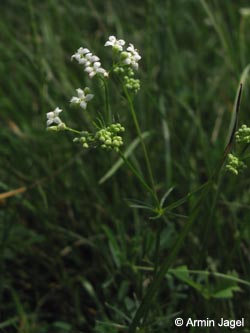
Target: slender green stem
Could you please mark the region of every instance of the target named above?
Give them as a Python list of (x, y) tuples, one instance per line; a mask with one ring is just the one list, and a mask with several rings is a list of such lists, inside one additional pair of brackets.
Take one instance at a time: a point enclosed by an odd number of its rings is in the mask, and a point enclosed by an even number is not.
[(66, 126), (65, 130), (72, 132), (76, 134), (80, 134), (83, 132), (67, 127)]
[(119, 150), (119, 154), (122, 159), (124, 162), (129, 168), (132, 172), (137, 178), (144, 188), (152, 195), (154, 195), (154, 194), (151, 188), (145, 181), (143, 178), (132, 164), (133, 163), (130, 163), (123, 153)]
[(214, 227), (212, 222), (214, 221), (214, 216), (217, 204), (221, 193), (222, 187), (222, 177), (220, 173), (217, 176), (217, 181), (216, 179), (217, 185), (215, 191), (215, 192), (211, 201), (209, 199), (210, 205), (210, 210), (206, 220), (206, 222), (204, 226), (204, 231), (202, 243), (202, 247), (200, 253), (200, 262), (202, 259), (202, 254), (204, 254), (208, 244), (209, 236), (210, 235), (211, 235), (210, 231), (213, 230)]
[(154, 263), (154, 274), (156, 275), (158, 270), (159, 264), (159, 260), (160, 254), (159, 256), (160, 250), (160, 244), (162, 228), (162, 220), (160, 219), (161, 220), (157, 222), (157, 228), (156, 235), (155, 246)]
[(136, 128), (136, 130), (142, 146), (145, 159), (148, 172), (153, 192), (153, 197), (157, 205), (158, 208), (159, 206), (159, 201), (156, 192), (154, 179), (151, 165), (147, 149), (143, 139), (142, 134), (138, 120), (131, 97), (128, 92), (125, 86), (123, 86), (124, 91), (129, 104), (130, 111)]
[(109, 99), (109, 89), (107, 80), (103, 79), (102, 80), (102, 81), (104, 85), (105, 102), (106, 119), (107, 122), (110, 123), (111, 123), (112, 118), (111, 113), (111, 111)]
[(239, 155), (241, 158), (249, 147), (250, 145), (248, 142), (247, 144), (245, 144), (243, 148), (242, 149), (242, 150), (239, 154)]

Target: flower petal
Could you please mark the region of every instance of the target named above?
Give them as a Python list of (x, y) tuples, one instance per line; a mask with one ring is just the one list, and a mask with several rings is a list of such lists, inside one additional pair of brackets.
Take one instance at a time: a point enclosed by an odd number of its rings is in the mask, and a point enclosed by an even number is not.
[(81, 88), (77, 88), (76, 90), (79, 97), (84, 97), (85, 96), (84, 92)]
[(74, 96), (74, 97), (71, 98), (70, 103), (74, 103), (75, 104), (79, 103), (79, 98), (78, 98)]
[(87, 94), (85, 98), (86, 103), (87, 102), (91, 100), (92, 98), (93, 100), (94, 95), (92, 94)]
[(80, 104), (80, 106), (84, 109), (86, 109), (87, 105), (88, 104), (84, 101), (83, 100)]

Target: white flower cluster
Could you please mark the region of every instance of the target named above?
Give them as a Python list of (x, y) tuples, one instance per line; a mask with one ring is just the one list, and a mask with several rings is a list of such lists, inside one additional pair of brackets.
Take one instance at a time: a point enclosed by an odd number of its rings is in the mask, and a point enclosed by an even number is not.
[(87, 102), (89, 102), (92, 98), (93, 100), (94, 95), (92, 94), (90, 94), (90, 89), (87, 87), (85, 87), (84, 90), (80, 89), (81, 88), (76, 89), (76, 90), (78, 97), (74, 96), (71, 98), (70, 103), (72, 104), (79, 105), (81, 108), (86, 109), (87, 107)]
[(131, 65), (132, 68), (136, 70), (138, 70), (139, 64), (138, 66), (138, 62), (141, 58), (141, 56), (139, 54), (137, 49), (135, 49), (134, 45), (130, 43), (126, 50), (127, 51), (123, 51), (123, 46), (125, 45), (125, 41), (121, 39), (118, 40), (115, 36), (110, 36), (108, 41), (103, 45), (106, 46), (112, 46), (113, 49), (122, 52), (121, 55), (121, 56), (123, 64), (127, 65)]
[[(55, 110), (47, 113), (47, 129), (53, 131), (58, 131), (67, 130), (81, 135), (80, 139), (75, 137), (74, 142), (81, 142), (84, 148), (101, 146), (100, 147), (105, 149), (118, 151), (123, 144), (122, 136), (117, 135), (125, 130), (119, 123), (106, 126), (105, 123), (106, 119), (105, 118), (101, 126), (97, 131), (91, 132), (81, 132), (73, 129), (67, 126), (62, 121), (59, 116), (62, 111), (63, 110), (56, 106)], [(134, 78), (134, 70), (138, 70), (138, 63), (141, 57), (131, 42), (125, 50), (125, 41), (122, 39), (118, 39), (114, 36), (110, 36), (104, 45), (107, 46), (111, 46), (113, 50), (113, 65), (110, 71), (120, 75), (124, 89), (130, 90), (130, 92), (135, 93), (140, 89), (140, 81)], [(102, 67), (99, 57), (91, 53), (89, 49), (80, 47), (75, 54), (72, 55), (71, 59), (76, 61), (84, 67), (84, 71), (92, 78), (95, 76), (103, 78), (109, 76), (109, 72)], [(84, 110), (88, 107), (88, 102), (92, 100), (94, 96), (88, 87), (83, 88), (85, 89), (77, 88), (76, 91), (76, 96), (73, 96), (70, 100), (70, 104), (78, 106)], [(107, 83), (105, 79), (104, 85), (105, 91), (105, 98), (107, 98)]]
[(75, 54), (72, 55), (71, 59), (75, 59), (80, 64), (84, 65), (85, 69), (83, 70), (88, 73), (90, 78), (93, 78), (96, 74), (100, 74), (104, 76), (105, 77), (109, 76), (108, 75), (107, 71), (103, 68), (101, 67), (101, 63), (99, 57), (96, 57), (98, 56), (92, 54), (87, 48), (84, 48), (80, 47)]
[(127, 46), (127, 52), (123, 52), (122, 55), (123, 60), (124, 64), (129, 65), (131, 65), (133, 69), (138, 70), (138, 62), (141, 58), (141, 57), (138, 52), (134, 47), (134, 45), (130, 43), (129, 46), (128, 48)]

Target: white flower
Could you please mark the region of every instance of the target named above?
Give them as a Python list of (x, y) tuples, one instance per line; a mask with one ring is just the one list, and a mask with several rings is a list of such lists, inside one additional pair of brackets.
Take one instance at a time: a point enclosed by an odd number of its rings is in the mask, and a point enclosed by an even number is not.
[(76, 61), (77, 59), (78, 63), (81, 58), (81, 54), (80, 53), (76, 53), (71, 56), (71, 60), (75, 59)]
[(97, 74), (99, 73), (102, 74), (107, 77), (108, 75), (107, 71), (101, 67), (101, 63), (99, 62), (95, 62), (89, 66), (85, 67), (85, 72), (87, 72), (88, 73), (90, 78), (92, 78)]
[(100, 58), (94, 55), (91, 57), (90, 57), (89, 61), (93, 63), (99, 61), (100, 59)]
[(59, 117), (59, 113), (62, 112), (62, 109), (58, 108), (60, 107), (55, 107), (57, 108), (53, 111), (47, 113), (47, 126), (49, 126), (54, 123), (58, 125), (63, 123)]
[(121, 39), (119, 40), (114, 36), (110, 36), (108, 41), (103, 45), (106, 46), (111, 46), (115, 49), (121, 51), (123, 51), (123, 46), (125, 45), (125, 41)]
[(86, 54), (85, 53), (85, 57), (89, 62), (90, 60), (93, 56), (94, 55), (90, 52)]
[(87, 64), (91, 64), (90, 63), (85, 57), (80, 57), (79, 60), (76, 56), (75, 59), (79, 62), (77, 63), (82, 64), (86, 66)]
[(92, 78), (97, 74), (101, 74), (107, 78), (108, 74), (106, 70), (101, 67), (100, 58), (95, 55), (92, 54), (88, 49), (80, 47), (78, 50), (74, 55), (72, 55), (71, 59), (75, 59), (80, 64), (84, 65), (84, 70), (88, 73), (90, 78)]
[(81, 88), (76, 89), (78, 97), (75, 96), (71, 98), (70, 103), (75, 104), (79, 104), (81, 108), (86, 109), (87, 107), (87, 102), (89, 102), (94, 96), (94, 95), (89, 93), (90, 91), (91, 90), (87, 87), (85, 87), (84, 90), (80, 89)]
[(137, 71), (139, 64), (138, 66), (138, 62), (141, 58), (141, 57), (138, 52), (134, 47), (134, 45), (130, 43), (129, 46), (128, 48), (127, 46), (127, 52), (124, 52), (122, 53), (123, 63), (127, 65), (131, 65), (133, 69), (136, 69)]
[(87, 48), (84, 48), (80, 47), (77, 52), (77, 53), (85, 55), (83, 54), (86, 54), (90, 52)]
[(133, 54), (137, 54), (139, 52), (133, 47), (135, 46), (131, 43), (129, 43), (129, 47), (127, 47), (127, 51)]
[(80, 59), (86, 54), (90, 52), (87, 48), (84, 48), (80, 47), (75, 54), (72, 55), (71, 59), (75, 59), (79, 62)]

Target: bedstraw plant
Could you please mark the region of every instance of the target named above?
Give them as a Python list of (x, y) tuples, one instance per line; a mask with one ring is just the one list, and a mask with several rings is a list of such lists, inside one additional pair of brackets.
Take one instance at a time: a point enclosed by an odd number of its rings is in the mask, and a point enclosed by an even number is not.
[[(120, 160), (133, 174), (145, 191), (145, 200), (141, 200), (136, 204), (131, 204), (132, 207), (149, 211), (148, 218), (157, 230), (155, 243), (154, 266), (152, 270), (152, 278), (145, 294), (126, 329), (129, 333), (142, 332), (147, 319), (147, 315), (152, 305), (156, 294), (159, 290), (162, 281), (171, 267), (191, 228), (199, 216), (203, 205), (207, 198), (213, 196), (215, 206), (220, 191), (221, 175), (228, 171), (236, 175), (246, 167), (245, 160), (249, 157), (246, 153), (250, 143), (250, 129), (245, 124), (236, 132), (236, 127), (242, 89), (240, 85), (237, 100), (235, 125), (228, 144), (217, 167), (207, 178), (204, 183), (178, 200), (166, 205), (167, 200), (171, 194), (172, 188), (166, 188), (164, 194), (160, 196), (154, 175), (149, 152), (134, 105), (134, 100), (140, 89), (140, 81), (137, 77), (141, 55), (131, 42), (127, 47), (125, 40), (110, 36), (103, 46), (110, 48), (112, 63), (109, 69), (103, 67), (99, 57), (86, 48), (80, 47), (71, 59), (79, 64), (80, 68), (88, 75), (90, 80), (97, 80), (105, 101), (102, 112), (87, 111), (94, 98), (101, 98), (88, 87), (80, 87), (76, 89), (76, 94), (70, 100), (70, 106), (78, 108), (90, 119), (91, 128), (72, 128), (63, 121), (63, 111), (59, 106), (47, 113), (47, 130), (57, 132), (70, 132), (74, 134), (73, 142), (85, 149), (99, 149), (106, 150), (108, 154), (112, 153), (117, 154)], [(146, 172), (142, 173), (143, 168), (139, 168), (137, 164), (131, 162), (128, 154), (124, 154), (124, 146), (126, 130), (126, 124), (120, 123), (119, 114), (112, 106), (110, 102), (110, 83), (114, 79), (122, 101), (125, 99), (143, 152)], [(168, 217), (170, 213), (173, 217), (176, 208), (187, 202), (193, 197), (191, 211), (183, 228), (180, 232), (169, 254), (163, 261), (159, 262), (159, 257), (161, 234), (165, 224), (169, 222)], [(237, 153), (231, 153), (236, 139)], [(226, 162), (226, 168), (222, 168)]]

